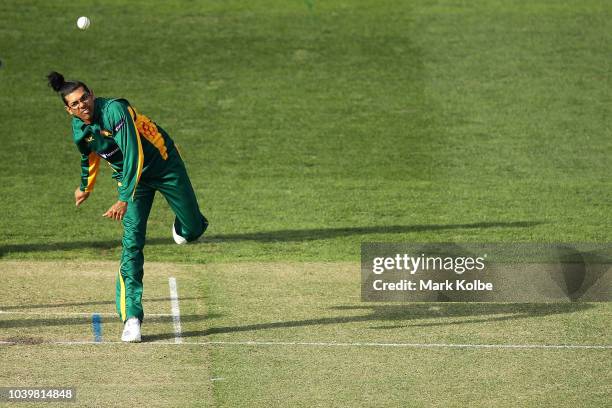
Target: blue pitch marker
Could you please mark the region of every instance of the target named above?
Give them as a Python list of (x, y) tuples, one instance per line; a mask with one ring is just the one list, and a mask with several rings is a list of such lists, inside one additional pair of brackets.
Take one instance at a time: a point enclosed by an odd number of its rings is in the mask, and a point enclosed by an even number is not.
[(92, 326), (94, 337), (94, 341), (97, 342), (102, 342), (102, 335), (101, 316), (98, 314), (93, 314), (92, 317)]

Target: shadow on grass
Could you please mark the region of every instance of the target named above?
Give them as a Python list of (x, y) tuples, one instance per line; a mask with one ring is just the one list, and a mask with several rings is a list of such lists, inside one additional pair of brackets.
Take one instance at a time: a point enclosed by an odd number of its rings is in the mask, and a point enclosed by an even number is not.
[[(591, 305), (584, 303), (542, 304), (510, 304), (454, 303), (450, 304), (438, 303), (426, 304), (342, 306), (332, 308), (332, 310), (343, 311), (364, 310), (370, 313), (350, 316), (343, 316), (265, 323), (261, 323), (233, 326), (212, 327), (204, 330), (183, 332), (181, 337), (203, 337), (217, 334), (313, 326), (326, 325), (334, 325), (359, 322), (376, 322), (390, 325), (384, 326), (369, 327), (373, 329), (388, 329), (393, 328), (455, 325), (512, 320), (578, 312), (590, 309)], [(146, 337), (146, 341), (152, 341), (174, 339), (174, 333), (166, 333)], [(460, 320), (454, 318), (476, 317), (476, 319)], [(435, 321), (420, 322), (420, 320), (435, 319)]]
[[(334, 311), (365, 311), (365, 314), (319, 318), (229, 326), (212, 327), (200, 330), (182, 332), (182, 338), (203, 337), (219, 334), (328, 325), (337, 325), (351, 323), (374, 323), (378, 324), (367, 328), (378, 330), (418, 327), (461, 325), (505, 321), (579, 312), (590, 309), (592, 305), (585, 303), (527, 304), (439, 303), (418, 304), (338, 306), (330, 309)], [(20, 319), (0, 319), (0, 329), (17, 328), (36, 328), (53, 326), (90, 325), (91, 321), (86, 315), (75, 317)], [(221, 317), (221, 314), (181, 315), (182, 323), (200, 322)], [(176, 333), (169, 332), (143, 336), (143, 340), (147, 342), (174, 339)], [(162, 323), (172, 327), (173, 316), (145, 316), (145, 323)], [(17, 344), (23, 341), (13, 339)], [(29, 338), (24, 338), (24, 343)]]
[[(62, 326), (79, 325), (91, 325), (91, 318), (87, 316), (72, 316), (68, 317), (61, 317), (26, 319), (6, 319), (0, 320), (0, 329), (19, 328)], [(209, 319), (218, 318), (222, 316), (218, 314), (209, 314), (205, 315), (181, 315), (181, 322), (199, 322)], [(173, 322), (173, 316), (151, 316), (147, 317), (145, 313), (144, 324), (155, 323), (164, 323), (171, 326)], [(121, 321), (116, 317), (109, 317), (104, 320), (111, 321), (119, 323)]]
[[(485, 222), (465, 224), (442, 224), (402, 225), (355, 227), (309, 229), (297, 230), (284, 230), (231, 234), (205, 235), (202, 244), (211, 243), (236, 242), (250, 241), (266, 243), (277, 242), (296, 242), (309, 241), (359, 235), (382, 234), (396, 234), (428, 231), (466, 229), (511, 228), (528, 228), (543, 224), (543, 222), (535, 221), (515, 221), (513, 222)], [(81, 241), (50, 243), (0, 245), (0, 257), (4, 256), (9, 253), (17, 253), (63, 251), (85, 249), (92, 249), (109, 250), (118, 248), (122, 245), (118, 239), (111, 241)], [(175, 245), (169, 236), (168, 238), (148, 238), (145, 245)]]
[(211, 235), (207, 240), (211, 242), (238, 241), (256, 241), (260, 242), (307, 241), (359, 235), (382, 234), (395, 234), (442, 230), (467, 229), (506, 228), (526, 228), (536, 226), (542, 224), (542, 222), (532, 221), (517, 221), (515, 222), (486, 222), (466, 224), (442, 224), (375, 226), (365, 227), (325, 228), (317, 229), (295, 230), (287, 230), (234, 234)]
[[(23, 310), (27, 313), (28, 309), (54, 308), (78, 306), (112, 305), (116, 305), (114, 300), (110, 301), (97, 301), (75, 302), (67, 302), (47, 304), (37, 304), (33, 305), (29, 304), (15, 305), (0, 305), (0, 311), (19, 310)], [(143, 301), (145, 305), (150, 302), (170, 302), (172, 299), (168, 297), (163, 298), (144, 298)], [(195, 300), (204, 299), (204, 297), (181, 297), (181, 301), (188, 300)]]

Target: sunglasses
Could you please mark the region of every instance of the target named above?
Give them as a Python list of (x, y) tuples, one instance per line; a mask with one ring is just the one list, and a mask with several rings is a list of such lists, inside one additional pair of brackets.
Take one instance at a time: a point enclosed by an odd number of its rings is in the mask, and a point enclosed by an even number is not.
[(68, 105), (71, 109), (78, 109), (81, 103), (85, 103), (90, 96), (90, 93), (88, 92), (84, 92), (82, 96), (79, 99), (72, 102)]

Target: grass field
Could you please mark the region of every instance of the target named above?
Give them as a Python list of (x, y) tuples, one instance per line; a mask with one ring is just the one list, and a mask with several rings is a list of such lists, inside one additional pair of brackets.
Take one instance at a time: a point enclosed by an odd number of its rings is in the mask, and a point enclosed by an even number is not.
[[(612, 398), (611, 303), (528, 304), (364, 303), (359, 300), (361, 242), (609, 242), (612, 235), (611, 130), (612, 4), (604, 1), (385, 1), (167, 1), (48, 2), (0, 1), (0, 160), (2, 216), (0, 220), (0, 342), (0, 386), (77, 386), (77, 406), (373, 406), (606, 406)], [(51, 69), (87, 83), (98, 96), (124, 96), (169, 132), (181, 149), (203, 210), (212, 223), (202, 244), (177, 247), (169, 232), (173, 215), (159, 195), (149, 220), (145, 258), (145, 342), (137, 346), (117, 343), (122, 327), (114, 315), (114, 280), (121, 251), (121, 226), (100, 216), (117, 199), (109, 170), (104, 167), (93, 196), (77, 210), (71, 197), (79, 179), (79, 159), (61, 101), (46, 85), (45, 76)], [(170, 276), (178, 279), (183, 343), (176, 345), (168, 285)], [(102, 344), (93, 344), (92, 316), (102, 315)], [(74, 25), (79, 15), (89, 15), (93, 25), (85, 32)]]

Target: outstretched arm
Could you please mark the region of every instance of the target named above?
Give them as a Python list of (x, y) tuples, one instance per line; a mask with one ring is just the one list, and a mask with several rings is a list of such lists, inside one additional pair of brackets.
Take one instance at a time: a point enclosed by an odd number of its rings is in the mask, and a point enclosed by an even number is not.
[(81, 182), (79, 187), (75, 191), (75, 203), (78, 208), (89, 196), (93, 189), (97, 178), (100, 160), (99, 156), (93, 152), (81, 153)]
[(123, 176), (119, 190), (119, 201), (127, 202), (133, 200), (134, 194), (141, 175), (144, 162), (144, 155), (140, 137), (136, 128), (133, 115), (136, 115), (131, 108), (125, 104), (119, 101), (114, 101), (107, 107), (110, 124), (115, 131), (114, 139), (123, 153)]
[(119, 200), (102, 215), (118, 221), (122, 220), (127, 210), (128, 201), (133, 201), (134, 194), (142, 172), (144, 157), (140, 137), (135, 127), (133, 113), (129, 107), (118, 101), (113, 101), (108, 108), (108, 112), (111, 126), (115, 131), (114, 139), (121, 150), (124, 158), (122, 171), (123, 177), (119, 189)]

